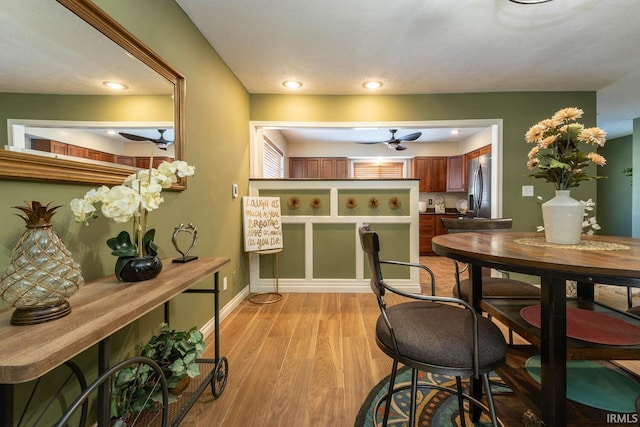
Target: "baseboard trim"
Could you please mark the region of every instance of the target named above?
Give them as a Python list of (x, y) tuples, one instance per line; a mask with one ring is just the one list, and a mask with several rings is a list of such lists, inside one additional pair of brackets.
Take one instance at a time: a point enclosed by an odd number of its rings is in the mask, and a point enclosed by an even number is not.
[[(334, 280), (322, 282), (318, 280), (305, 283), (280, 283), (278, 287), (278, 292), (283, 293), (363, 293), (372, 292), (369, 282), (338, 282)], [(408, 284), (407, 281), (395, 281), (391, 280), (386, 282), (395, 288), (407, 292), (420, 293), (421, 289), (420, 285), (413, 282)], [(269, 286), (252, 286), (252, 292), (272, 292), (275, 290), (273, 285)]]
[[(246, 287), (240, 292), (220, 310), (219, 317), (219, 321), (221, 324), (224, 320), (235, 308), (239, 306), (241, 302), (247, 298), (249, 293), (248, 291), (248, 287)], [(215, 329), (215, 317), (212, 317), (207, 323), (200, 328), (201, 333), (206, 337), (214, 333)]]

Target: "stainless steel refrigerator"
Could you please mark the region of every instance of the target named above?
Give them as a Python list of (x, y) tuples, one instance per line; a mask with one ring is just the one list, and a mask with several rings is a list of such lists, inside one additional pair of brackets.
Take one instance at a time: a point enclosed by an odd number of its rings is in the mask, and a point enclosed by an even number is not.
[(491, 154), (485, 154), (468, 161), (468, 175), (467, 173), (468, 188), (469, 216), (483, 218), (491, 218)]

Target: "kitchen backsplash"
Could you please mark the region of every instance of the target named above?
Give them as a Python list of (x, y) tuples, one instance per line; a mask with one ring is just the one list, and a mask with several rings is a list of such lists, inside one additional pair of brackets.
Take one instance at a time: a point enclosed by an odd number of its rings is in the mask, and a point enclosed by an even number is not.
[[(455, 209), (457, 201), (461, 199), (467, 199), (467, 192), (462, 192), (460, 193), (419, 193), (419, 200), (427, 202), (427, 209), (431, 209), (435, 208), (435, 200), (436, 196), (440, 196), (444, 198), (445, 208), (449, 209), (450, 208)], [(429, 200), (433, 201), (429, 204)]]

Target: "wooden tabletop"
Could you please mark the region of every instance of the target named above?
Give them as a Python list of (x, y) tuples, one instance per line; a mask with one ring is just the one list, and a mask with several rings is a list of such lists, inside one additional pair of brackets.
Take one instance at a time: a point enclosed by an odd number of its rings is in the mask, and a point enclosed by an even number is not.
[(450, 257), (465, 262), (475, 262), (491, 267), (496, 267), (525, 274), (558, 276), (570, 280), (600, 281), (613, 278), (620, 284), (635, 286), (640, 286), (640, 239), (609, 236), (582, 236), (582, 242), (600, 242), (625, 246), (629, 249), (613, 250), (581, 250), (564, 247), (545, 247), (529, 245), (516, 242), (517, 240), (534, 238), (543, 239), (543, 233), (491, 232), (467, 232), (440, 235), (433, 238), (432, 245), (435, 252), (439, 255)]
[(13, 307), (0, 311), (0, 384), (16, 384), (36, 379), (151, 311), (200, 281), (214, 274), (231, 261), (227, 258), (216, 257), (214, 258), (201, 258), (184, 264), (172, 263), (170, 259), (163, 261), (163, 270), (157, 278), (142, 282), (128, 283), (118, 282), (113, 275), (86, 284), (68, 300), (71, 306), (71, 313), (63, 318), (41, 324), (25, 326), (15, 326), (10, 324)]

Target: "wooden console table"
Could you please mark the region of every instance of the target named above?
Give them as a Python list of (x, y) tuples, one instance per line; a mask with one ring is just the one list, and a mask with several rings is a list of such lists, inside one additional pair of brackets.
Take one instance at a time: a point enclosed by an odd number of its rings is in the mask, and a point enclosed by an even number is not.
[[(99, 344), (99, 372), (104, 372), (109, 364), (108, 340), (111, 335), (183, 292), (189, 291), (189, 287), (210, 276), (214, 277), (214, 289), (205, 291), (215, 294), (215, 316), (218, 323), (218, 271), (230, 262), (227, 257), (202, 258), (185, 264), (173, 263), (169, 260), (163, 260), (163, 270), (157, 278), (143, 282), (129, 283), (118, 282), (114, 275), (88, 283), (69, 299), (72, 311), (66, 317), (42, 324), (23, 326), (16, 326), (9, 324), (13, 308), (0, 311), (0, 426), (13, 427), (13, 385), (30, 381), (40, 377), (94, 345)], [(216, 325), (216, 358), (218, 344)]]
[[(605, 236), (583, 236), (583, 241), (595, 244), (624, 246), (625, 250), (579, 250), (567, 248), (526, 245), (515, 240), (540, 238), (542, 234), (505, 232), (447, 234), (435, 237), (432, 243), (436, 253), (471, 265), (470, 279), (472, 283), (471, 302), (477, 310), (484, 310), (524, 337), (539, 349), (541, 357), (541, 386), (532, 380), (522, 367), (522, 361), (527, 359), (518, 349), (510, 348), (507, 357), (507, 364), (497, 371), (524, 401), (537, 411), (546, 426), (586, 425), (590, 423), (607, 424), (604, 415), (580, 414), (585, 408), (573, 412), (573, 405), (566, 402), (566, 359), (620, 360), (640, 359), (640, 345), (614, 346), (594, 344), (566, 337), (566, 307), (570, 305), (598, 311), (639, 326), (640, 322), (637, 318), (593, 301), (593, 285), (599, 283), (640, 287), (640, 270), (637, 265), (640, 258), (640, 239)], [(488, 267), (541, 277), (541, 298), (539, 302), (526, 301), (516, 298), (482, 298), (482, 267)], [(541, 303), (541, 329), (534, 328), (524, 322), (519, 315), (521, 307)], [(566, 300), (566, 280), (578, 281), (578, 300)]]

